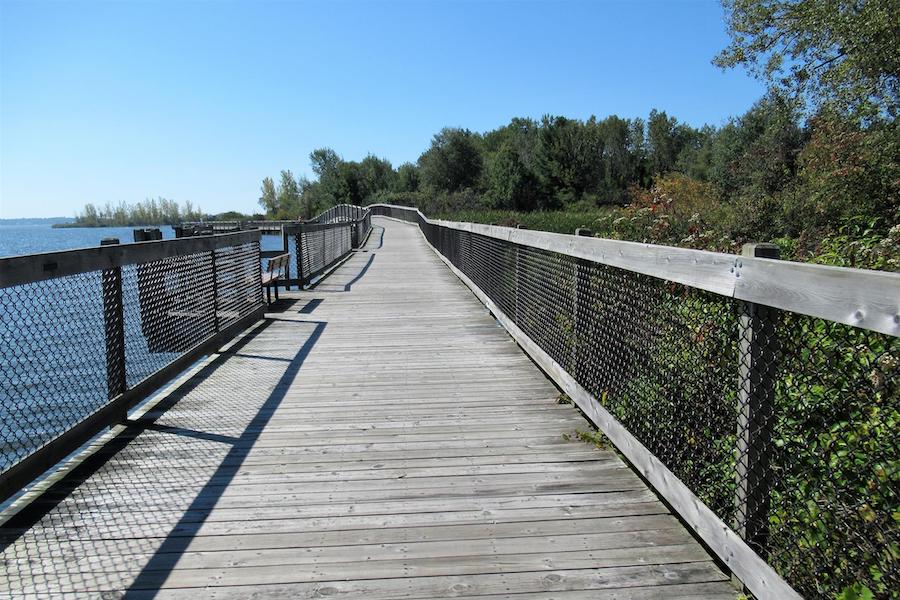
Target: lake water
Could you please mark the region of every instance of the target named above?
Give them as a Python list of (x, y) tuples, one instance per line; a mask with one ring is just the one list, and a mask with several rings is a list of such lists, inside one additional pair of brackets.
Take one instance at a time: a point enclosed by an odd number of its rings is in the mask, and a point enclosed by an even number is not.
[[(121, 243), (132, 243), (134, 227), (70, 228), (54, 228), (49, 224), (21, 225), (5, 225), (0, 222), (0, 257), (100, 246), (102, 238), (118, 238)], [(280, 235), (263, 235), (261, 239), (262, 250), (277, 250), (282, 248), (282, 240)], [(160, 226), (164, 240), (175, 238), (173, 228), (169, 226)]]

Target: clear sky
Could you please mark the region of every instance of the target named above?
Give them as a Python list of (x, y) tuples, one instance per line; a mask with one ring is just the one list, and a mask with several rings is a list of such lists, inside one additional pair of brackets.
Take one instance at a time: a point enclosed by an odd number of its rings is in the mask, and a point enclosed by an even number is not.
[(330, 146), (345, 158), (357, 160), (372, 152), (397, 164), (415, 160), (443, 125), (485, 131), (504, 124), (512, 117), (551, 114), (580, 118), (613, 114), (645, 117), (654, 106), (694, 125), (723, 123), (729, 116), (743, 113), (762, 93), (763, 87), (740, 71), (722, 72), (709, 61), (727, 42), (720, 5), (714, 0), (537, 2), (533, 1), (271, 2), (57, 2), (0, 0), (0, 217), (71, 216), (86, 203), (131, 202), (157, 196), (192, 202), (208, 212), (257, 210), (260, 180), (288, 167), (296, 174), (310, 174), (308, 155), (313, 148)]

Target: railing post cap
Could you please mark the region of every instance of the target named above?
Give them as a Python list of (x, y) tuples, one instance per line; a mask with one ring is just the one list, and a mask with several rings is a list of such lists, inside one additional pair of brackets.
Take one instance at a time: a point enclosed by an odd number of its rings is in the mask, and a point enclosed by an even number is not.
[(745, 243), (742, 247), (742, 256), (775, 259), (781, 259), (779, 246), (773, 243)]

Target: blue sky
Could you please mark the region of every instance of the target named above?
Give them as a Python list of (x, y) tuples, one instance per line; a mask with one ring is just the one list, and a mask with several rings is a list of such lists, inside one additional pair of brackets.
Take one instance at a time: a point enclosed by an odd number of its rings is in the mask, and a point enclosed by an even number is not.
[(0, 217), (71, 216), (86, 203), (129, 202), (157, 196), (190, 201), (208, 211), (256, 211), (260, 180), (285, 168), (309, 175), (308, 153), (315, 148), (329, 145), (346, 159), (360, 159), (370, 152), (398, 163), (415, 160), (442, 126), (459, 126), (482, 132), (502, 125), (515, 116), (643, 116), (654, 106), (694, 125), (719, 124), (750, 107), (764, 89), (740, 71), (723, 72), (709, 62), (727, 42), (720, 5), (714, 0), (651, 2), (420, 1), (386, 2), (19, 2), (0, 0)]

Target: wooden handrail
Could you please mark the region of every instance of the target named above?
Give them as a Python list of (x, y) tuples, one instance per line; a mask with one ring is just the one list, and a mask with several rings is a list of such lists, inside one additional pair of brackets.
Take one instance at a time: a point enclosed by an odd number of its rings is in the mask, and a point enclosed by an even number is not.
[(110, 269), (130, 264), (140, 264), (183, 255), (211, 251), (219, 248), (259, 241), (261, 234), (257, 229), (239, 232), (184, 238), (95, 247), (0, 258), (0, 288), (4, 288), (87, 272)]
[(416, 212), (426, 223), (469, 232), (526, 246), (550, 251), (671, 281), (725, 296), (895, 336), (900, 336), (900, 274), (896, 273), (777, 260), (601, 238), (579, 236), (471, 223), (429, 219), (414, 207), (376, 204), (366, 208), (382, 207)]

